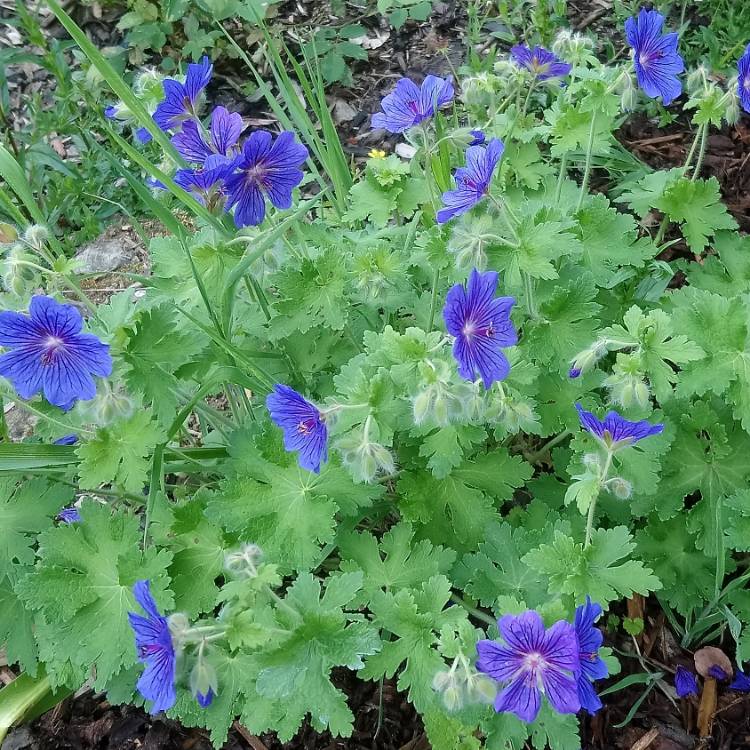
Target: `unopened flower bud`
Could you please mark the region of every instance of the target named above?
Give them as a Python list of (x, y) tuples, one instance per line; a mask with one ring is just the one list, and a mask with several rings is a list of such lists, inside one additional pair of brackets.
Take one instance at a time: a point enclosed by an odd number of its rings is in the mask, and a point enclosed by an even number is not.
[(218, 692), (218, 677), (215, 669), (207, 660), (205, 655), (201, 653), (198, 658), (194, 667), (190, 675), (190, 688), (191, 692), (196, 698), (201, 707), (205, 708), (212, 702), (213, 698)]
[(28, 227), (24, 233), (24, 240), (33, 248), (37, 250), (42, 250), (46, 244), (49, 238), (49, 231), (43, 225), (33, 224)]
[(492, 704), (496, 698), (497, 692), (497, 686), (496, 682), (487, 676), (477, 672), (468, 679), (466, 689), (466, 697), (471, 702), (483, 704)]
[(78, 407), (88, 420), (99, 426), (107, 426), (119, 420), (126, 419), (132, 415), (135, 407), (133, 401), (124, 391), (112, 387), (105, 381), (101, 386), (95, 398), (87, 402), (80, 402)]
[(730, 125), (736, 124), (740, 117), (741, 112), (739, 98), (737, 93), (736, 82), (733, 90), (728, 91), (724, 98), (726, 102), (725, 117), (726, 122)]
[(225, 570), (237, 577), (251, 578), (256, 577), (258, 573), (258, 569), (263, 557), (263, 553), (260, 547), (255, 544), (247, 543), (242, 545), (239, 549), (228, 552), (225, 556), (224, 563)]
[(454, 672), (444, 670), (442, 671), (438, 671), (434, 676), (432, 682), (432, 689), (437, 692), (441, 692), (454, 682)]
[(632, 494), (632, 484), (621, 477), (613, 477), (607, 481), (606, 486), (609, 492), (617, 498), (621, 500), (626, 500), (630, 498)]
[(414, 421), (416, 425), (420, 425), (425, 422), (430, 410), (433, 397), (433, 387), (430, 387), (417, 395), (413, 400), (412, 404)]
[(577, 378), (582, 374), (591, 370), (608, 351), (606, 339), (598, 339), (592, 345), (575, 356), (571, 363), (571, 367), (568, 374), (570, 378)]
[(465, 79), (462, 83), (462, 91), (461, 96), (466, 105), (478, 107), (490, 107), (495, 100), (497, 92), (501, 89), (501, 80), (498, 76), (483, 72)]
[(167, 619), (170, 633), (175, 647), (181, 647), (190, 628), (190, 623), (186, 615), (180, 612), (171, 614)]
[(699, 65), (689, 73), (686, 79), (686, 91), (692, 96), (700, 89), (704, 87), (708, 79), (708, 72), (704, 65)]
[(136, 93), (147, 99), (156, 102), (160, 101), (164, 97), (163, 88), (163, 76), (154, 68), (146, 68), (135, 78), (134, 87)]
[(449, 712), (459, 711), (464, 706), (464, 697), (463, 690), (458, 685), (451, 685), (442, 691), (442, 700), (445, 707)]
[(21, 245), (12, 246), (0, 262), (0, 271), (2, 275), (3, 285), (16, 296), (23, 297), (34, 284), (37, 277), (36, 271), (27, 264), (34, 261), (33, 256)]

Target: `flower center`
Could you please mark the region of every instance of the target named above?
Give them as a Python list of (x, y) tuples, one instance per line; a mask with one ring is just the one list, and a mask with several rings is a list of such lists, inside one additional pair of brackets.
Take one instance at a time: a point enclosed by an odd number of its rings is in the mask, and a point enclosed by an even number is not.
[(256, 164), (245, 169), (245, 181), (249, 187), (256, 185), (266, 187), (265, 183), (267, 175), (267, 172), (265, 168), (262, 164)]
[(163, 650), (163, 647), (157, 644), (147, 644), (149, 645), (144, 645), (139, 648), (139, 655), (142, 659), (156, 654)]
[(41, 356), (41, 361), (43, 365), (47, 365), (53, 362), (56, 356), (57, 352), (64, 348), (64, 341), (58, 337), (52, 336), (48, 336), (44, 342), (44, 350)]
[(525, 656), (523, 663), (525, 670), (535, 674), (546, 666), (546, 662), (543, 655), (537, 652), (532, 652)]
[(750, 92), (750, 74), (749, 74), (744, 78), (743, 87), (746, 91)]
[(541, 63), (536, 56), (532, 56), (530, 63), (530, 71), (538, 75), (548, 72), (549, 67), (549, 63)]
[(407, 102), (407, 107), (409, 110), (415, 117), (420, 115), (419, 107), (419, 103), (416, 99), (411, 101)]
[(299, 422), (297, 429), (299, 433), (303, 435), (307, 435), (311, 433), (315, 427), (317, 421), (313, 418), (310, 418)]

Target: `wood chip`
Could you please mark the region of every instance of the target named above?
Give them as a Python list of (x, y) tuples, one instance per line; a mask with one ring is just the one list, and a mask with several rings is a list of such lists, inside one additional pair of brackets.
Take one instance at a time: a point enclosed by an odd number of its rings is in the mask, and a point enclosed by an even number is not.
[(237, 721), (234, 721), (233, 727), (237, 732), (249, 745), (254, 750), (268, 750), (264, 743), (255, 735), (251, 733)]
[(658, 728), (653, 728), (641, 737), (631, 746), (631, 750), (647, 750), (660, 735), (660, 732)]

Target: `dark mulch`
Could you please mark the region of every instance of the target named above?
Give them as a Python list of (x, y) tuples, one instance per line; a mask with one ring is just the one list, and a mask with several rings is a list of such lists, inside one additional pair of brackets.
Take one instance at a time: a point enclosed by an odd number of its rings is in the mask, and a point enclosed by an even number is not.
[[(154, 718), (135, 706), (113, 706), (107, 702), (105, 696), (87, 692), (74, 699), (68, 699), (29, 725), (13, 730), (2, 745), (2, 750), (213, 750), (207, 734), (204, 730), (184, 728), (177, 722), (162, 717)], [(361, 680), (346, 670), (336, 670), (333, 681), (346, 692), (355, 720), (352, 737), (345, 740), (335, 739), (328, 733), (319, 734), (306, 722), (291, 742), (281, 743), (272, 733), (257, 737), (236, 723), (223, 750), (334, 750), (338, 748), (350, 750), (428, 750), (421, 722), (410, 703), (395, 688), (394, 681), (385, 681), (382, 687), (382, 699), (379, 685)]]

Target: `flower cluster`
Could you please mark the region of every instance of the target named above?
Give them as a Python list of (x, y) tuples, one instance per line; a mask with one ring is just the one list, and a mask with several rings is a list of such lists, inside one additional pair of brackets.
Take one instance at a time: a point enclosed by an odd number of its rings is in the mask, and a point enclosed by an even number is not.
[[(213, 67), (205, 56), (201, 62), (188, 66), (184, 82), (169, 78), (163, 80), (163, 97), (152, 114), (155, 124), (171, 137), (172, 145), (190, 167), (178, 169), (174, 176), (175, 183), (192, 194), (211, 210), (234, 210), (234, 220), (237, 227), (261, 224), (265, 217), (267, 200), (278, 210), (291, 208), (293, 190), (303, 179), (302, 164), (308, 159), (308, 150), (296, 140), (294, 132), (282, 131), (276, 138), (268, 131), (260, 130), (252, 132), (243, 143), (239, 143), (243, 128), (242, 117), (220, 106), (212, 110), (209, 129), (205, 128), (199, 117), (202, 95), (211, 80)], [(118, 110), (113, 106), (106, 111), (107, 116), (116, 116)], [(162, 183), (154, 182), (154, 187), (163, 188)]]
[(501, 684), (502, 688), (495, 699), (494, 707), (497, 712), (511, 712), (526, 723), (534, 721), (541, 707), (541, 699), (544, 694), (554, 709), (563, 714), (577, 713), (582, 708), (593, 714), (602, 707), (591, 683), (608, 675), (607, 666), (598, 654), (604, 637), (594, 624), (603, 611), (587, 597), (586, 603), (576, 608), (574, 624), (561, 620), (546, 629), (540, 615), (532, 609), (518, 615), (505, 615), (497, 622), (502, 641), (480, 640), (477, 644), (477, 668)]

